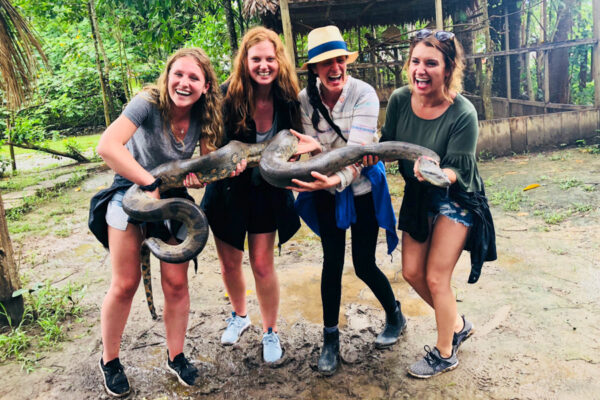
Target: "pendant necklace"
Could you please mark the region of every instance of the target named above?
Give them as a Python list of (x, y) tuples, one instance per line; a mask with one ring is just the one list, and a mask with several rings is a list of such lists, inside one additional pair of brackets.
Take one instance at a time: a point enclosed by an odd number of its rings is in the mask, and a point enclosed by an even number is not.
[[(176, 129), (174, 124), (172, 122), (171, 124), (171, 128), (176, 140), (179, 142), (183, 142), (184, 141), (185, 131), (184, 129), (180, 129), (178, 130)], [(179, 133), (176, 132), (179, 131)]]

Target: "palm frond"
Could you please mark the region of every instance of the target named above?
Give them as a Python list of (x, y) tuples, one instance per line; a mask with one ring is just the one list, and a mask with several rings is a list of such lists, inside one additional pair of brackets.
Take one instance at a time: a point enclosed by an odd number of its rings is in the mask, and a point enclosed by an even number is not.
[(27, 94), (32, 88), (35, 81), (39, 61), (35, 53), (40, 54), (42, 62), (47, 63), (41, 44), (27, 22), (12, 5), (9, 0), (0, 0), (0, 88), (4, 93), (6, 102), (9, 108), (16, 109), (25, 99)]
[(248, 18), (255, 16), (264, 15), (268, 13), (276, 14), (279, 7), (279, 0), (244, 0), (243, 11), (245, 17)]

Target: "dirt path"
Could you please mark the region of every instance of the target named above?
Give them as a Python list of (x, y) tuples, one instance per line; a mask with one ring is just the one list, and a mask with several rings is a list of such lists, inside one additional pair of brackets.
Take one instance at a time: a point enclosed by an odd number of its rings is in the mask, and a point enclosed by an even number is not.
[[(275, 259), (281, 283), (280, 331), (285, 349), (284, 359), (274, 367), (267, 367), (261, 361), (259, 312), (251, 274), (245, 260), (252, 327), (237, 345), (223, 349), (218, 341), (230, 309), (223, 287), (212, 238), (200, 257), (198, 275), (190, 269), (192, 308), (185, 352), (197, 361), (203, 377), (197, 388), (185, 389), (166, 373), (164, 327), (150, 319), (142, 291), (138, 289), (124, 337), (121, 356), (135, 391), (131, 398), (141, 399), (194, 398), (225, 399), (233, 398), (358, 399), (407, 398), (581, 399), (600, 398), (600, 256), (600, 156), (575, 149), (501, 159), (479, 164), (487, 183), (489, 197), (499, 203), (492, 207), (496, 225), (499, 260), (485, 265), (480, 282), (473, 286), (466, 283), (470, 266), (468, 254), (461, 256), (453, 282), (461, 312), (476, 324), (476, 334), (461, 348), (459, 369), (425, 382), (408, 378), (405, 367), (423, 355), (423, 345), (435, 343), (434, 315), (402, 279), (399, 249), (390, 257), (385, 255), (385, 235), (379, 235), (378, 263), (388, 276), (408, 318), (408, 331), (393, 349), (375, 350), (372, 343), (383, 325), (384, 313), (371, 292), (355, 277), (349, 260), (345, 269), (341, 325), (342, 335), (342, 366), (333, 377), (323, 378), (315, 371), (321, 340), (321, 305), (319, 291), (321, 253), (319, 240), (304, 226)], [(102, 173), (85, 182), (80, 191), (71, 190), (68, 195), (28, 215), (26, 223), (48, 225), (41, 238), (38, 233), (16, 234), (13, 239), (23, 273), (32, 282), (48, 279), (58, 285), (72, 282), (88, 285), (83, 302), (87, 310), (82, 322), (69, 325), (71, 341), (62, 344), (61, 350), (44, 353), (36, 371), (26, 375), (15, 362), (0, 364), (0, 399), (89, 399), (105, 398), (96, 364), (100, 353), (99, 306), (110, 281), (110, 267), (104, 250), (86, 229), (88, 200), (99, 187), (110, 183), (110, 173)], [(74, 210), (56, 223), (48, 215), (66, 204)], [(154, 290), (159, 313), (162, 309), (162, 295), (155, 263)], [(389, 177), (393, 193), (401, 194), (401, 178)], [(542, 186), (523, 193), (522, 188), (535, 182)], [(70, 228), (68, 237), (56, 233)], [(396, 210), (401, 200), (396, 196)]]

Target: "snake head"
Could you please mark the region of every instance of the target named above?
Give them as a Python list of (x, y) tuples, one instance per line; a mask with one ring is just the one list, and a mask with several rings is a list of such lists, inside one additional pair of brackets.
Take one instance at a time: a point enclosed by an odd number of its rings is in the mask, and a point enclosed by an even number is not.
[(437, 162), (427, 157), (420, 157), (418, 169), (421, 174), (426, 181), (436, 186), (441, 187), (449, 187), (451, 182), (446, 174), (442, 170), (439, 166)]

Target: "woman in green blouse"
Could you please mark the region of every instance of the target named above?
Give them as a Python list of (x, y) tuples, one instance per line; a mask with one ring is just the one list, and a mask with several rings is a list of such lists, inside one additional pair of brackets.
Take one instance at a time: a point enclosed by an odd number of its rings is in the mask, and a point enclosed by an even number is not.
[(477, 113), (473, 105), (460, 94), (464, 66), (462, 49), (453, 33), (423, 29), (413, 37), (406, 66), (410, 85), (397, 89), (390, 97), (381, 141), (392, 140), (409, 142), (427, 147), (438, 153), (441, 159), (440, 166), (452, 183), (449, 190), (437, 188), (425, 183), (417, 168), (418, 162), (401, 160), (399, 166), (406, 183), (399, 219), (399, 228), (402, 232), (402, 263), (403, 277), (435, 311), (438, 335), (436, 347), (425, 346), (426, 356), (409, 367), (409, 373), (414, 377), (427, 378), (455, 368), (458, 364), (457, 349), (474, 331), (472, 324), (458, 314), (455, 298), (451, 288), (451, 276), (463, 248), (472, 249), (473, 268), (469, 282), (477, 281), (483, 260), (495, 259), (493, 225), (483, 190), (483, 183), (477, 169), (475, 154), (478, 135)]

